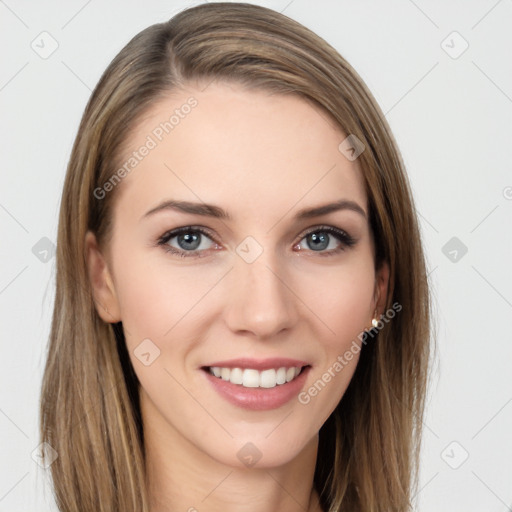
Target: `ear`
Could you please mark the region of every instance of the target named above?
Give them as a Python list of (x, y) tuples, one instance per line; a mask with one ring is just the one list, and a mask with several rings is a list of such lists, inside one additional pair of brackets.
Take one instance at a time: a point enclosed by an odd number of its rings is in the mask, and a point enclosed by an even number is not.
[(87, 231), (85, 239), (85, 251), (89, 277), (96, 309), (100, 317), (107, 323), (116, 323), (121, 321), (120, 310), (112, 278), (106, 260), (99, 249), (95, 235), (91, 231)]
[(375, 291), (374, 304), (374, 311), (377, 310), (377, 319), (384, 313), (384, 309), (386, 305), (386, 301), (389, 283), (389, 277), (390, 273), (389, 269), (389, 265), (387, 261), (383, 261), (376, 273)]

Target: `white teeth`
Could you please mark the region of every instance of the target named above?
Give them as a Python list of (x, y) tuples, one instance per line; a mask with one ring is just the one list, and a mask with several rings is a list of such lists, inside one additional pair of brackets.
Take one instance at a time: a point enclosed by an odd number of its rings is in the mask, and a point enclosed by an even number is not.
[(285, 383), (286, 381), (286, 368), (284, 367), (282, 367), (278, 369), (276, 373), (276, 384), (280, 385)]
[(301, 371), (301, 367), (281, 367), (277, 369), (268, 369), (260, 372), (260, 371), (253, 369), (211, 367), (210, 367), (209, 372), (214, 376), (238, 385), (253, 388), (259, 387), (264, 388), (272, 388), (277, 385), (281, 385), (289, 382), (299, 375)]
[(230, 382), (234, 384), (239, 384), (239, 385), (243, 383), (243, 371), (239, 368), (232, 368), (230, 374)]
[(259, 373), (257, 370), (253, 369), (246, 369), (244, 370), (243, 371), (243, 381), (242, 385), (245, 387), (259, 387)]
[(277, 383), (276, 380), (276, 370), (272, 369), (262, 371), (260, 375), (260, 387), (269, 388), (275, 387)]

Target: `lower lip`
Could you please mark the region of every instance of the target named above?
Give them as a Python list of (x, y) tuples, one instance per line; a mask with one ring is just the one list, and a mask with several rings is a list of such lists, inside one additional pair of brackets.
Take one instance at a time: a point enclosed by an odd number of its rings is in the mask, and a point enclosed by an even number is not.
[(299, 375), (290, 382), (270, 388), (251, 388), (238, 385), (214, 376), (207, 370), (201, 370), (206, 376), (208, 380), (216, 391), (229, 402), (238, 407), (250, 410), (269, 410), (279, 408), (294, 398), (298, 396), (303, 387), (311, 366), (306, 366)]

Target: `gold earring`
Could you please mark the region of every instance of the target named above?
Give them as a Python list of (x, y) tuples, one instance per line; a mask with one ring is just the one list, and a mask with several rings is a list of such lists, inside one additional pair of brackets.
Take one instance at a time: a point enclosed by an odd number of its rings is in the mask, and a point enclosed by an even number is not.
[(371, 320), (373, 321), (371, 322), (373, 327), (376, 328), (378, 327), (378, 323), (379, 323), (377, 319), (378, 318), (374, 318), (377, 316), (377, 310), (376, 308), (374, 315), (375, 313), (375, 317)]

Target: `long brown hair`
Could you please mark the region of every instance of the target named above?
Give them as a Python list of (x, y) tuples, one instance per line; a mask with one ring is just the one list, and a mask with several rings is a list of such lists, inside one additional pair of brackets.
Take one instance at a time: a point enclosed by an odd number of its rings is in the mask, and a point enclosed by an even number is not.
[(188, 8), (164, 23), (155, 24), (136, 35), (111, 62), (93, 92), (81, 120), (67, 170), (60, 209), (56, 261), (56, 295), (40, 405), (40, 435), (59, 455), (50, 467), (54, 493), (60, 510), (68, 512), (148, 512), (143, 436), (138, 397), (138, 381), (128, 358), (121, 324), (110, 324), (100, 320), (91, 291), (84, 251), (84, 239), (88, 229), (95, 233), (100, 246), (107, 247), (112, 225), (112, 207), (120, 185), (100, 200), (94, 192), (111, 178), (118, 167), (120, 151), (129, 134), (146, 110), (161, 96), (192, 81), (233, 81), (250, 88), (299, 95), (319, 107), (347, 134), (355, 135), (366, 147), (358, 158), (368, 196), (371, 230), (376, 248), (375, 269), (385, 260), (391, 268), (386, 308), (398, 303), (402, 310), (363, 346), (356, 371), (339, 405), (321, 428), (314, 483), (325, 511), (408, 511), (417, 485), (423, 412), (428, 378), (431, 335), (431, 308), (425, 261), (414, 203), (400, 153), (382, 111), (358, 74), (334, 48), (302, 25), (268, 8), (244, 3), (212, 3)]

